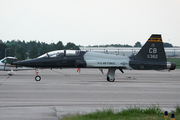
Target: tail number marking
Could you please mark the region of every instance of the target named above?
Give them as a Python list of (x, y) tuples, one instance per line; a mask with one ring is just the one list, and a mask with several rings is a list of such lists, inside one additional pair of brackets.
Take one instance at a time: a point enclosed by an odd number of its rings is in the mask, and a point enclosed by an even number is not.
[(149, 48), (149, 53), (157, 53), (157, 48)]
[(147, 58), (154, 59), (158, 59), (158, 55), (156, 54), (157, 52), (157, 48), (149, 48), (149, 53), (151, 53), (147, 55)]
[(148, 53), (147, 58), (154, 59), (158, 59), (158, 55), (156, 54), (149, 54)]

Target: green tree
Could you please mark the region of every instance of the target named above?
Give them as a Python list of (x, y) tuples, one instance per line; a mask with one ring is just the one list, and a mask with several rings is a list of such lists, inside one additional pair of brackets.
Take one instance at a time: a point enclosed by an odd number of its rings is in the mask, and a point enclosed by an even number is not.
[(56, 44), (52, 43), (48, 46), (48, 51), (52, 51), (56, 50)]
[(163, 43), (164, 45), (164, 47), (173, 47), (173, 45), (169, 43)]
[(43, 53), (49, 52), (48, 46), (49, 45), (45, 43), (41, 43), (43, 44), (40, 51), (40, 55), (45, 54)]
[(64, 46), (62, 42), (60, 40), (56, 45), (56, 49), (59, 50), (65, 49), (64, 48)]
[(31, 50), (29, 52), (29, 58), (32, 58), (30, 59), (38, 57), (38, 50), (37, 46), (33, 46)]
[(140, 42), (139, 41), (135, 43), (134, 47), (141, 47), (142, 46)]
[(26, 57), (26, 53), (23, 47), (20, 47), (17, 49), (16, 56), (19, 60), (25, 60), (27, 56)]
[(65, 49), (74, 50), (80, 50), (80, 48), (73, 43), (70, 42), (66, 44), (68, 45), (65, 46)]
[(37, 46), (37, 42), (35, 41), (29, 41), (31, 42), (27, 42), (26, 45), (25, 51), (29, 51), (35, 46)]
[(17, 59), (19, 60), (23, 60), (21, 54), (17, 53), (16, 56)]
[(5, 56), (5, 49), (7, 48), (6, 44), (2, 43), (0, 43), (0, 59), (4, 58)]

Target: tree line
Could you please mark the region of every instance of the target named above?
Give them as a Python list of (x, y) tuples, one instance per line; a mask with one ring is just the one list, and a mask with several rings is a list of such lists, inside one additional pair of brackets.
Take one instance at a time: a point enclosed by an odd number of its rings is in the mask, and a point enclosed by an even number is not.
[(72, 50), (80, 50), (79, 46), (78, 46), (73, 43), (69, 42), (65, 45), (60, 41), (59, 42), (55, 44), (55, 43), (48, 44), (44, 42), (34, 41), (27, 42), (19, 40), (13, 40), (5, 42), (4, 43), (1, 39), (0, 41), (0, 59), (4, 58), (6, 56), (16, 56), (19, 60), (23, 60), (31, 58), (35, 58), (47, 52), (55, 50), (69, 49)]

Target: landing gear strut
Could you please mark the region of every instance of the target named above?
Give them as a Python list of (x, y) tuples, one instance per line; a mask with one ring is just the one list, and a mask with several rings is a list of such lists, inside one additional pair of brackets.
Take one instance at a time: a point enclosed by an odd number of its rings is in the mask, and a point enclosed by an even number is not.
[(35, 79), (36, 81), (40, 81), (41, 79), (42, 78), (38, 75), (39, 71), (38, 69), (35, 69), (35, 73), (36, 73)]
[(107, 75), (107, 81), (112, 82), (116, 81), (115, 80), (115, 76), (114, 78), (115, 74), (116, 68), (109, 68)]
[[(107, 75), (107, 81), (112, 82), (116, 81), (115, 80), (115, 76), (114, 78), (115, 75), (115, 72), (117, 68), (109, 68)], [(125, 72), (120, 68), (119, 70), (123, 73)]]

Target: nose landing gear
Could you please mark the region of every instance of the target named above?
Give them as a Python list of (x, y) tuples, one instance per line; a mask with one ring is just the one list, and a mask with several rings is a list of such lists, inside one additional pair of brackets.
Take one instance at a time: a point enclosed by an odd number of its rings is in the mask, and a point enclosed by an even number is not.
[(42, 78), (38, 75), (39, 71), (38, 69), (35, 69), (35, 73), (36, 73), (35, 79), (36, 81), (40, 81), (41, 79)]

